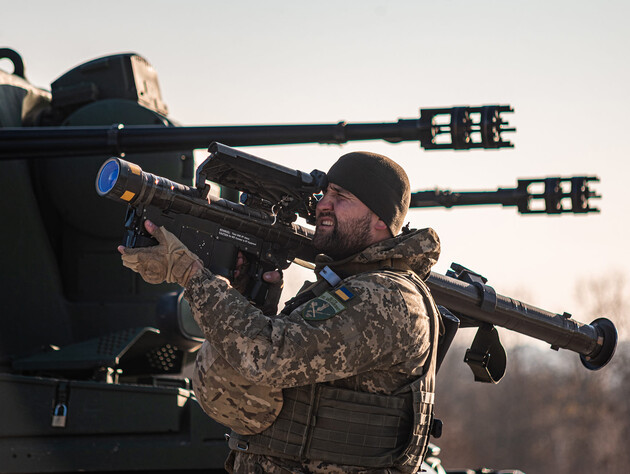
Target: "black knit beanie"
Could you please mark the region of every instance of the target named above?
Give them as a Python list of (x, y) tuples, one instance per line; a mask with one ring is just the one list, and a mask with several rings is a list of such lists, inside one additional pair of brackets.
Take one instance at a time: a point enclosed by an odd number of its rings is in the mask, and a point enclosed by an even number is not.
[(400, 232), (410, 203), (410, 187), (408, 178), (403, 168), (393, 161), (385, 156), (368, 152), (352, 152), (340, 157), (327, 173), (328, 181), (345, 189), (357, 197), (387, 225), (394, 237)]

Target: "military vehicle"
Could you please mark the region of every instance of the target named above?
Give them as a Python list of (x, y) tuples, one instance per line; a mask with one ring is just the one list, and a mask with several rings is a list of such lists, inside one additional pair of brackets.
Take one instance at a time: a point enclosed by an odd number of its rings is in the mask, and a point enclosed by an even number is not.
[[(52, 83), (50, 92), (33, 86), (26, 79), (22, 59), (14, 50), (1, 49), (0, 56), (13, 62), (14, 72), (0, 72), (0, 202), (3, 230), (0, 234), (3, 302), (0, 337), (0, 471), (13, 473), (42, 472), (120, 472), (135, 471), (220, 472), (229, 449), (224, 438), (226, 429), (206, 416), (197, 404), (187, 375), (202, 338), (177, 285), (150, 285), (122, 266), (116, 250), (123, 233), (124, 207), (98, 196), (93, 185), (101, 164), (114, 154), (155, 174), (192, 187), (194, 174), (193, 149), (206, 148), (215, 140), (233, 146), (309, 143), (344, 143), (351, 140), (419, 141), (426, 150), (512, 147), (502, 134), (512, 131), (501, 115), (512, 111), (508, 105), (422, 109), (419, 118), (388, 123), (236, 126), (232, 127), (179, 127), (170, 117), (161, 96), (155, 71), (143, 57), (130, 53), (98, 58), (71, 69)], [(588, 368), (600, 368), (613, 356), (616, 333), (610, 323), (599, 321), (586, 326), (562, 316), (553, 344), (579, 352)], [(474, 272), (459, 271), (463, 285), (458, 289), (478, 307), (504, 303)], [(581, 213), (590, 210), (587, 201), (591, 194), (584, 176), (569, 197)], [(566, 196), (557, 183), (545, 193), (556, 212)], [(435, 472), (445, 472), (438, 459), (439, 449), (433, 446), (426, 461)], [(528, 193), (520, 190), (519, 209), (527, 209)], [(485, 324), (503, 324), (505, 309)], [(481, 354), (481, 368), (488, 373), (488, 357)], [(540, 319), (557, 319), (558, 315), (540, 314)], [(536, 328), (532, 337), (547, 338)], [(569, 327), (576, 337), (565, 337)], [(445, 298), (462, 299), (449, 293)]]

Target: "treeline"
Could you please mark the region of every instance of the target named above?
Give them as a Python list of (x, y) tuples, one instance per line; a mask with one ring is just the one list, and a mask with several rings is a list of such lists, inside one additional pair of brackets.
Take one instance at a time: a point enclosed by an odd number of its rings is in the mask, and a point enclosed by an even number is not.
[(528, 474), (563, 473), (630, 473), (630, 342), (620, 343), (613, 361), (595, 373), (584, 368), (576, 354), (562, 350), (558, 352), (533, 346), (519, 346), (508, 348), (508, 366), (505, 378), (497, 385), (474, 382), (472, 373), (463, 361), (465, 346), (455, 346), (450, 350), (438, 376), (436, 415), (444, 421), (443, 437), (433, 441), (442, 449), (441, 460), (446, 469), (465, 467), (470, 468), (519, 469)]

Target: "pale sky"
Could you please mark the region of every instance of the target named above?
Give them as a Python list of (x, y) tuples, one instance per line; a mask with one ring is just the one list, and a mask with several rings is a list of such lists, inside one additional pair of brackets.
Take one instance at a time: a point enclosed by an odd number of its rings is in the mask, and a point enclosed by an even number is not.
[(342, 154), (360, 149), (383, 153), (400, 163), (408, 172), (413, 189), (493, 190), (499, 187), (515, 187), (517, 178), (554, 176), (597, 175), (602, 181), (591, 186), (604, 197), (591, 203), (602, 210), (600, 215), (520, 216), (514, 208), (487, 207), (446, 210), (411, 210), (408, 217), (414, 227), (434, 227), (442, 239), (443, 253), (435, 270), (443, 274), (454, 260), (485, 275), (498, 292), (554, 312), (568, 312), (584, 323), (605, 315), (583, 314), (573, 292), (577, 280), (619, 275), (630, 285), (629, 221), (627, 183), (630, 178), (628, 118), (630, 73), (628, 58), (630, 3), (622, 1), (382, 1), (184, 1), (1, 1), (0, 46), (16, 49), (25, 60), (27, 79), (46, 90), (55, 79), (77, 65), (100, 56), (132, 51), (144, 56), (156, 69), (170, 118), (184, 125), (292, 123), (376, 122), (418, 117), (419, 108), (510, 103), (516, 112), (506, 116), (519, 131), (509, 136), (516, 148), (495, 151), (425, 152), (415, 143), (356, 142), (340, 146), (310, 145), (248, 148), (248, 152), (304, 171), (325, 170)]

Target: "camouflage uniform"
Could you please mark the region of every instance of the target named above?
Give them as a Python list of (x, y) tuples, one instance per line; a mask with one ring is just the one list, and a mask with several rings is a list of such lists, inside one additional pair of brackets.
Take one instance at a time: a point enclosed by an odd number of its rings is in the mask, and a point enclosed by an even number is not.
[[(193, 313), (207, 340), (206, 348), (199, 355), (195, 380), (195, 391), (201, 399), (210, 391), (218, 398), (231, 388), (215, 391), (213, 385), (224, 383), (232, 375), (236, 375), (232, 394), (228, 394), (225, 406), (249, 407), (244, 416), (253, 418), (254, 424), (243, 423), (246, 429), (256, 432), (272, 423), (281, 402), (278, 390), (314, 384), (322, 384), (363, 392), (390, 395), (420, 376), (431, 352), (429, 315), (434, 313), (434, 305), (428, 309), (414, 282), (396, 273), (380, 271), (385, 268), (409, 268), (424, 280), (439, 256), (439, 241), (433, 229), (422, 229), (377, 243), (343, 262), (318, 261), (319, 266), (327, 265), (343, 278), (341, 285), (351, 297), (334, 299), (331, 291), (303, 303), (286, 315), (267, 317), (231, 287), (226, 279), (204, 270), (192, 277), (187, 286), (185, 295), (193, 309)], [(267, 456), (232, 451), (225, 467), (232, 472), (311, 473), (350, 472), (399, 472), (396, 468), (370, 470), (362, 467), (336, 465), (311, 460), (305, 463)], [(250, 401), (245, 399), (249, 385), (257, 387), (258, 393), (251, 392)]]

